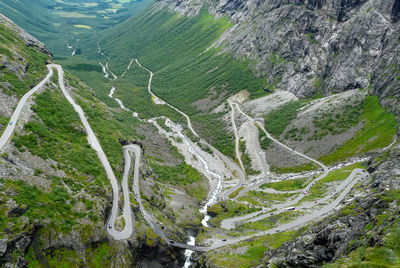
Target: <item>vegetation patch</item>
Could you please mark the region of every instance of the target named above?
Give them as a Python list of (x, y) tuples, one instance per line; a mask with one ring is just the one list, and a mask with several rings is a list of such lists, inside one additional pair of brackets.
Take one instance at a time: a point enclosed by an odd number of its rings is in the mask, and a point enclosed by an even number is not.
[(245, 201), (251, 204), (259, 206), (269, 206), (277, 202), (287, 201), (286, 200), (294, 195), (293, 193), (276, 194), (270, 193), (265, 193), (260, 191), (256, 191), (252, 190), (254, 191), (248, 191), (245, 196), (242, 196), (237, 199), (240, 201)]
[(351, 173), (354, 169), (359, 168), (366, 168), (364, 167), (363, 167), (362, 163), (355, 163), (357, 164), (350, 165), (341, 169), (333, 171), (330, 171), (328, 175), (324, 178), (317, 182), (311, 187), (309, 191), (300, 202), (311, 201), (313, 201), (326, 195), (328, 186), (327, 185), (328, 183), (336, 181), (341, 181), (346, 179)]
[(273, 228), (278, 225), (290, 222), (291, 221), (299, 216), (303, 214), (303, 212), (295, 211), (285, 211), (287, 212), (280, 213), (276, 215), (274, 215), (262, 220), (254, 222), (249, 222), (244, 224), (237, 227), (236, 228), (237, 231), (246, 231), (250, 230), (263, 231)]
[[(25, 42), (19, 39), (11, 29), (4, 25), (0, 25), (0, 55), (7, 57), (7, 61), (12, 64), (18, 65), (22, 68), (26, 68), (23, 74), (22, 74), (17, 71), (11, 70), (4, 66), (1, 67), (0, 76), (0, 82), (8, 83), (13, 86), (9, 88), (2, 88), (3, 92), (10, 94), (16, 94), (18, 98), (23, 95), (44, 78), (48, 71), (45, 65), (48, 60), (50, 60), (50, 56), (42, 52), (37, 47), (28, 47)], [(21, 57), (17, 58), (14, 58), (16, 55)], [(24, 57), (24, 61), (20, 59)], [(23, 75), (27, 76), (22, 77)]]
[(246, 153), (246, 141), (245, 141), (241, 139), (239, 142), (239, 150), (241, 154), (241, 159), (245, 169), (247, 175), (256, 175), (260, 174), (260, 171), (253, 170), (251, 166), (252, 163), (251, 160), (250, 156)]
[(149, 164), (157, 176), (159, 181), (169, 183), (173, 185), (187, 185), (192, 183), (197, 182), (202, 180), (202, 176), (197, 170), (183, 162), (183, 163), (179, 164), (175, 166), (169, 166), (161, 165), (157, 164), (155, 160), (149, 160)]
[(32, 110), (37, 114), (40, 120), (28, 122), (24, 127), (26, 134), (14, 136), (13, 140), (16, 147), (21, 151), (28, 150), (44, 159), (53, 159), (68, 166), (66, 172), (72, 169), (76, 169), (84, 174), (89, 174), (97, 177), (101, 176), (105, 177), (104, 170), (97, 157), (96, 153), (91, 148), (87, 141), (86, 133), (81, 125), (80, 119), (72, 107), (61, 93), (57, 91), (49, 91), (44, 92), (36, 97), (36, 104), (32, 106)]
[(327, 264), (323, 265), (323, 268), (353, 267), (382, 267), (386, 268), (393, 267), (400, 267), (400, 249), (399, 245), (400, 237), (400, 226), (398, 222), (395, 225), (387, 229), (385, 236), (383, 240), (383, 245), (371, 247), (362, 246), (353, 251), (347, 256), (341, 258), (332, 264)]
[(294, 173), (300, 173), (300, 172), (316, 170), (320, 167), (313, 163), (308, 163), (303, 165), (288, 167), (284, 167), (270, 166), (270, 170), (275, 173), (279, 174)]
[(300, 179), (286, 180), (278, 182), (268, 183), (263, 184), (260, 188), (262, 189), (271, 188), (280, 191), (291, 191), (296, 190), (303, 189), (307, 184), (308, 179), (306, 178), (302, 179)]
[[(72, 267), (78, 267), (82, 265), (82, 257), (77, 254), (77, 251), (67, 248), (48, 249), (44, 251), (38, 251), (34, 246), (30, 246), (27, 253), (26, 253), (25, 257), (28, 262), (28, 267)], [(113, 257), (117, 250), (111, 246), (108, 242), (89, 244), (84, 253), (85, 264), (89, 267), (98, 267), (113, 266), (112, 256)]]
[(228, 197), (231, 198), (231, 199), (236, 197), (244, 188), (245, 187), (241, 187), (239, 188), (230, 194)]
[(241, 248), (247, 248), (243, 254), (226, 254), (226, 252), (220, 252), (218, 251), (207, 253), (207, 257), (208, 263), (213, 263), (220, 267), (232, 267), (239, 268), (254, 267), (263, 263), (264, 257), (265, 252), (271, 249), (276, 249), (286, 242), (294, 239), (304, 232), (304, 228), (300, 229), (301, 230), (282, 232), (277, 234), (271, 235), (263, 236), (238, 243), (230, 247), (234, 249)]
[(396, 133), (398, 126), (396, 118), (393, 114), (386, 111), (379, 105), (379, 99), (375, 96), (368, 96), (365, 100), (363, 111), (359, 119), (364, 122), (363, 128), (355, 134), (355, 136), (340, 147), (330, 154), (319, 158), (326, 164), (332, 164), (346, 159), (356, 155), (363, 155), (371, 151), (383, 148), (391, 143)]
[(276, 110), (270, 112), (264, 117), (265, 125), (265, 129), (270, 133), (276, 137), (279, 137), (284, 131), (289, 124), (296, 118), (298, 113), (298, 109), (302, 107), (306, 104), (307, 100), (301, 100), (297, 101), (293, 101), (285, 104), (280, 107)]
[(272, 140), (271, 140), (266, 136), (265, 132), (260, 129), (259, 130), (259, 138), (260, 146), (262, 150), (267, 150), (272, 142)]
[[(365, 100), (359, 100), (354, 103), (350, 104), (348, 103), (343, 106), (341, 107), (340, 111), (328, 111), (318, 114), (314, 116), (313, 123), (316, 128), (312, 136), (307, 139), (309, 140), (319, 140), (329, 134), (332, 135), (337, 135), (342, 133), (349, 129), (350, 127), (355, 126), (360, 123), (360, 118), (363, 112), (365, 105)], [(346, 100), (348, 102), (351, 100)]]
[(215, 226), (219, 226), (222, 220), (226, 218), (230, 218), (258, 211), (260, 210), (259, 208), (255, 208), (251, 206), (231, 201), (223, 201), (209, 208), (209, 213), (212, 214), (216, 215), (216, 216), (212, 218), (210, 222)]
[[(35, 224), (49, 222), (48, 226), (57, 231), (65, 233), (70, 232), (75, 224), (77, 219), (86, 217), (86, 213), (81, 213), (73, 210), (73, 206), (74, 202), (65, 189), (54, 183), (50, 192), (44, 192), (35, 186), (31, 186), (21, 180), (15, 181), (9, 180), (5, 180), (0, 198), (2, 202), (0, 207), (1, 226), (6, 228), (1, 228), (0, 235), (4, 237), (7, 228), (10, 228), (12, 233), (16, 234), (34, 228)], [(18, 204), (20, 209), (15, 215), (11, 213), (5, 214), (5, 204), (10, 197)], [(22, 220), (21, 215), (27, 217), (27, 223)], [(11, 197), (4, 194), (6, 193), (14, 193)]]

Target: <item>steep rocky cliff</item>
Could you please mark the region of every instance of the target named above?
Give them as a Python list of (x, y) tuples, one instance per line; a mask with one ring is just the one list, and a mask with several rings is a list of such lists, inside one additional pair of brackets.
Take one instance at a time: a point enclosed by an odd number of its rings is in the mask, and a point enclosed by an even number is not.
[[(273, 263), (281, 267), (320, 267), (322, 263), (337, 262), (333, 267), (356, 267), (364, 261), (368, 261), (371, 266), (379, 259), (377, 252), (380, 248), (395, 256), (397, 248), (392, 243), (397, 244), (399, 237), (399, 223), (400, 211), (398, 205), (400, 189), (399, 172), (399, 159), (400, 149), (398, 145), (382, 157), (378, 157), (369, 163), (369, 170), (371, 178), (366, 189), (359, 189), (359, 193), (347, 199), (346, 205), (340, 209), (332, 216), (314, 225), (298, 238), (283, 245), (279, 249), (271, 251), (266, 254), (265, 262), (269, 264)], [(394, 257), (392, 265), (397, 263), (397, 257)], [(367, 252), (371, 255), (367, 257), (362, 251)], [(352, 252), (350, 256), (343, 258)]]
[(161, 7), (166, 6), (180, 13), (192, 16), (199, 13), (205, 3), (208, 11), (218, 17), (228, 16), (234, 25), (214, 44), (223, 50), (231, 52), (238, 57), (246, 57), (254, 61), (253, 70), (256, 76), (266, 77), (269, 81), (265, 88), (288, 90), (300, 97), (309, 96), (317, 92), (327, 94), (357, 88), (367, 88), (383, 97), (392, 96), (398, 102), (400, 82), (399, 75), (400, 27), (399, 20), (400, 0), (261, 0), (239, 1), (235, 0), (215, 1), (189, 1), (163, 0), (156, 3)]

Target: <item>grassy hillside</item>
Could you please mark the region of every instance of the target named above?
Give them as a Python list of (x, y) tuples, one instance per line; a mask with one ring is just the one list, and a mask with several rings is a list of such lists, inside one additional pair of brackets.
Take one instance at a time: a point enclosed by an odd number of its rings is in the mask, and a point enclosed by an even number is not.
[(47, 69), (45, 65), (46, 61), (50, 59), (50, 56), (41, 52), (37, 47), (28, 47), (25, 42), (18, 38), (15, 32), (3, 24), (0, 24), (0, 57), (5, 60), (0, 65), (0, 89), (7, 94), (14, 94), (20, 97), (27, 92), (30, 87), (36, 84), (36, 82), (47, 74)]
[(360, 118), (365, 123), (362, 129), (356, 133), (354, 137), (330, 154), (326, 156), (321, 157), (322, 161), (327, 164), (331, 164), (350, 157), (358, 155), (363, 155), (368, 152), (382, 149), (390, 144), (395, 136), (397, 131), (398, 125), (396, 118), (392, 113), (388, 112), (383, 108), (380, 105), (378, 98), (374, 96), (368, 96), (365, 102), (363, 111)]
[(255, 79), (248, 67), (249, 62), (245, 60), (236, 60), (230, 55), (222, 53), (211, 46), (231, 25), (227, 18), (217, 19), (203, 10), (199, 16), (191, 17), (181, 16), (173, 12), (162, 10), (156, 12), (150, 10), (125, 22), (114, 29), (107, 30), (101, 39), (100, 43), (102, 47), (111, 58), (111, 66), (120, 74), (128, 64), (131, 58), (138, 58), (142, 64), (155, 73), (153, 88), (155, 92), (167, 101), (179, 107), (189, 114), (200, 112), (191, 105), (194, 101), (209, 96), (212, 88), (219, 94), (225, 91), (229, 94), (245, 89), (249, 91), (255, 96), (263, 94), (262, 85), (262, 79)]
[[(107, 58), (97, 52), (97, 40), (105, 54), (111, 58), (109, 65), (110, 69), (118, 76), (123, 73), (132, 58), (138, 58), (141, 64), (154, 72), (152, 89), (158, 96), (192, 116), (196, 130), (225, 154), (234, 157), (233, 142), (233, 136), (227, 132), (227, 125), (221, 121), (222, 114), (210, 114), (212, 110), (223, 102), (227, 97), (241, 90), (248, 90), (253, 98), (265, 94), (262, 88), (265, 80), (255, 78), (249, 69), (250, 61), (242, 59), (236, 59), (232, 56), (212, 47), (212, 45), (231, 25), (227, 18), (216, 19), (204, 9), (198, 16), (188, 17), (166, 10), (156, 10), (150, 9), (141, 14), (133, 17), (125, 22), (102, 33), (99, 39), (93, 39), (87, 43), (82, 51), (83, 59), (78, 59), (80, 64), (89, 57), (91, 68), (83, 68), (78, 64), (77, 59), (56, 58), (70, 70), (96, 90), (100, 99), (113, 106), (108, 96), (109, 91), (112, 86), (117, 86), (116, 96), (122, 99), (125, 105), (135, 111), (139, 112), (140, 116), (149, 118), (160, 115), (166, 115), (174, 120), (184, 122), (178, 114), (165, 107), (153, 104), (149, 95), (146, 91), (149, 77), (148, 73), (134, 64), (124, 77), (114, 81), (109, 81), (103, 77), (98, 62), (106, 62)], [(203, 104), (195, 104), (197, 100), (202, 100)]]

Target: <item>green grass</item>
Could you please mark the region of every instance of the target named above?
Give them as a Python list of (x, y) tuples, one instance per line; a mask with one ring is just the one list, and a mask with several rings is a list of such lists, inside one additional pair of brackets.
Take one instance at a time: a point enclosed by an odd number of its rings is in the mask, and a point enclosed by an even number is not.
[(230, 194), (228, 197), (231, 198), (231, 199), (236, 197), (244, 188), (245, 187), (241, 187), (239, 188)]
[(249, 222), (242, 225), (237, 226), (236, 229), (238, 231), (264, 231), (273, 228), (278, 225), (290, 222), (291, 221), (299, 216), (303, 214), (303, 212), (295, 211), (286, 211), (259, 221), (253, 222)]
[(308, 140), (319, 140), (329, 134), (333, 135), (337, 135), (343, 133), (351, 127), (357, 125), (361, 120), (361, 116), (365, 107), (366, 107), (365, 100), (361, 101), (356, 101), (353, 103), (347, 103), (341, 107), (339, 111), (327, 111), (316, 115), (313, 120), (313, 124), (315, 128), (313, 135)]
[(208, 193), (203, 184), (201, 181), (200, 181), (193, 183), (185, 187), (185, 191), (192, 197), (194, 198), (199, 202), (204, 201), (207, 197)]
[(59, 91), (45, 91), (36, 97), (36, 104), (32, 106), (32, 110), (38, 115), (41, 121), (32, 121), (25, 124), (24, 129), (28, 134), (18, 136), (14, 136), (13, 140), (16, 147), (22, 151), (26, 149), (44, 159), (53, 159), (66, 165), (65, 169), (69, 170), (73, 168), (85, 174), (89, 174), (96, 177), (101, 176), (105, 176), (103, 168), (98, 159), (95, 151), (91, 149), (87, 141), (86, 135), (81, 125), (79, 117), (73, 108)]
[(202, 180), (202, 176), (197, 170), (183, 162), (175, 166), (158, 165), (156, 161), (149, 159), (149, 164), (153, 170), (156, 175), (157, 173), (157, 180), (165, 183), (169, 183), (173, 185), (187, 185), (192, 183), (197, 182)]
[(260, 171), (253, 170), (251, 164), (252, 164), (250, 156), (246, 153), (246, 141), (245, 141), (241, 139), (239, 142), (239, 150), (241, 154), (241, 159), (247, 175), (256, 175), (260, 174)]
[(302, 107), (306, 104), (306, 100), (300, 100), (298, 101), (293, 101), (285, 104), (280, 107), (276, 110), (270, 112), (264, 117), (265, 123), (265, 129), (270, 133), (276, 137), (279, 137), (285, 130), (290, 123), (297, 117), (298, 109)]
[(320, 167), (313, 163), (308, 163), (303, 165), (288, 167), (284, 167), (272, 166), (271, 164), (270, 168), (272, 172), (280, 174), (291, 173), (300, 173), (300, 172), (316, 170)]
[[(29, 224), (25, 225), (21, 222), (21, 218), (17, 216), (12, 216), (8, 215), (7, 218), (4, 218), (3, 205), (0, 206), (0, 211), (4, 219), (6, 219), (3, 224), (10, 227), (13, 233), (18, 233), (22, 231), (26, 231), (32, 228), (34, 224), (45, 221), (49, 221), (48, 226), (60, 232), (66, 233), (71, 231), (76, 221), (76, 219), (85, 217), (86, 213), (77, 212), (72, 209), (74, 201), (67, 205), (66, 201), (73, 201), (65, 189), (56, 184), (53, 184), (50, 192), (44, 192), (35, 186), (31, 186), (22, 181), (16, 181), (6, 180), (2, 195), (1, 196), (2, 201), (7, 201), (10, 197), (5, 195), (7, 193), (12, 192), (16, 193), (11, 197), (20, 206), (26, 208), (26, 210), (23, 214), (28, 220)], [(4, 235), (5, 228), (1, 230), (0, 234)]]
[(0, 131), (0, 136), (3, 133), (6, 127), (9, 122), (10, 118), (4, 117), (0, 115), (0, 123), (3, 127)]
[(363, 163), (355, 163), (357, 164), (350, 165), (341, 169), (333, 171), (330, 171), (328, 175), (324, 178), (317, 182), (311, 187), (309, 191), (300, 202), (311, 201), (313, 201), (326, 195), (327, 191), (327, 184), (331, 182), (345, 180), (351, 173), (354, 169), (359, 168), (364, 168), (362, 164)]
[(280, 182), (268, 183), (261, 185), (261, 189), (271, 188), (280, 191), (289, 191), (302, 189), (306, 186), (307, 180), (306, 178), (302, 179), (297, 179), (281, 181)]
[[(12, 71), (7, 68), (2, 69), (0, 72), (0, 82), (8, 82), (11, 86), (8, 90), (3, 87), (3, 91), (8, 94), (16, 94), (18, 98), (26, 93), (32, 87), (38, 83), (48, 72), (45, 65), (46, 61), (50, 59), (50, 56), (41, 52), (37, 47), (28, 47), (25, 42), (18, 38), (14, 32), (4, 25), (0, 25), (0, 55), (6, 55), (8, 63), (21, 65), (21, 68), (26, 68), (26, 76), (21, 78), (21, 73)], [(21, 60), (15, 57), (14, 52), (24, 58), (26, 62), (21, 62)], [(30, 65), (25, 65), (27, 61)]]
[(278, 194), (269, 193), (265, 193), (260, 191), (248, 191), (245, 196), (242, 196), (237, 199), (240, 201), (245, 201), (251, 204), (261, 206), (269, 206), (275, 203), (276, 202), (280, 202), (285, 201), (289, 198), (293, 196), (295, 194), (290, 193)]
[(374, 96), (368, 96), (365, 101), (364, 109), (360, 119), (365, 121), (363, 128), (355, 134), (353, 138), (345, 143), (340, 147), (330, 154), (319, 158), (326, 164), (332, 164), (346, 159), (356, 155), (363, 155), (371, 151), (384, 148), (392, 142), (393, 138), (397, 131), (398, 125), (396, 118), (393, 114), (386, 111), (380, 106), (378, 98)]
[(220, 222), (224, 219), (242, 215), (261, 210), (258, 208), (254, 208), (254, 207), (239, 203), (231, 201), (223, 201), (209, 208), (209, 212), (216, 215), (216, 216), (211, 219), (211, 223), (215, 226), (219, 226)]
[(266, 135), (258, 126), (259, 125), (257, 125), (259, 132), (259, 138), (260, 146), (263, 150), (267, 150), (272, 142), (272, 140), (268, 139)]
[(224, 114), (220, 113), (218, 114), (210, 114), (208, 115), (200, 114), (192, 116), (193, 125), (198, 132), (199, 135), (207, 140), (212, 144), (222, 153), (232, 159), (236, 158), (235, 154), (234, 145), (234, 135), (228, 129), (221, 119)]
[[(26, 253), (25, 257), (28, 262), (28, 267), (66, 267), (64, 268), (73, 267), (78, 267), (82, 265), (82, 259), (81, 255), (78, 255), (77, 251), (67, 248), (62, 247), (57, 249), (52, 248), (42, 251), (38, 251), (38, 249), (31, 245)], [(113, 265), (112, 256), (116, 253), (117, 249), (108, 243), (108, 242), (92, 243), (81, 253), (84, 257), (87, 267), (105, 267)]]

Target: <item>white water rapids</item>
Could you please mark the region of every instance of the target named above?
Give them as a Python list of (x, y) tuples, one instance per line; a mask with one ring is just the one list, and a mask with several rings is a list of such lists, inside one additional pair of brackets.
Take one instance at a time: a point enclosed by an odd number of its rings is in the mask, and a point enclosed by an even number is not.
[[(192, 263), (191, 258), (194, 252), (194, 251), (187, 249), (186, 249), (184, 254), (185, 256), (185, 262), (183, 268), (189, 268)], [(193, 246), (195, 245), (195, 237), (191, 236), (189, 236), (189, 242), (188, 240), (187, 244)]]
[(170, 120), (168, 118), (164, 124), (168, 127), (178, 135), (189, 149), (189, 152), (194, 155), (197, 159), (201, 161), (205, 172), (210, 175), (212, 179), (217, 179), (216, 185), (214, 189), (208, 199), (205, 205), (199, 210), (204, 216), (201, 222), (204, 227), (209, 227), (208, 222), (211, 217), (207, 213), (208, 208), (217, 202), (218, 198), (218, 194), (222, 192), (223, 188), (222, 184), (223, 180), (222, 176), (210, 170), (208, 164), (204, 159), (194, 148), (191, 141), (184, 135), (182, 133), (182, 126), (175, 124)]

